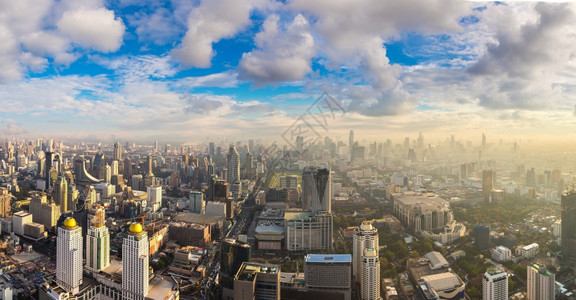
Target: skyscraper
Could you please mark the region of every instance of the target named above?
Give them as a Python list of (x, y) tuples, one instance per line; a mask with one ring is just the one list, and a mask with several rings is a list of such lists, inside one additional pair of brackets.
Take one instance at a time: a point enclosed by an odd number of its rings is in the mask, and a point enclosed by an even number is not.
[(228, 179), (227, 181), (230, 187), (231, 186), (237, 181), (240, 180), (240, 157), (238, 152), (234, 144), (233, 143), (230, 147), (228, 154), (227, 160), (228, 166)]
[(67, 211), (72, 208), (68, 208), (68, 186), (67, 181), (64, 176), (59, 176), (54, 187), (54, 199), (57, 205), (60, 205), (61, 212), (63, 212)]
[(362, 271), (361, 292), (361, 300), (380, 300), (380, 264), (378, 254), (376, 250), (372, 248), (364, 249), (361, 273)]
[(101, 208), (97, 208), (95, 217), (92, 219), (90, 227), (87, 234), (86, 245), (86, 267), (91, 270), (95, 271), (99, 271), (108, 267), (110, 263), (110, 259), (109, 255), (110, 251), (110, 237), (108, 228), (105, 225), (105, 211)]
[(75, 219), (69, 217), (63, 222), (63, 226), (58, 228), (56, 268), (57, 269), (56, 280), (59, 286), (73, 295), (79, 293), (79, 288), (82, 283), (82, 261), (83, 255), (82, 234), (81, 227), (77, 226)]
[(123, 160), (122, 159), (122, 146), (118, 143), (120, 142), (116, 142), (114, 145), (114, 152), (113, 159), (119, 161)]
[(483, 290), (482, 294), (483, 296), (483, 300), (504, 300), (508, 299), (508, 279), (507, 272), (501, 269), (489, 268), (485, 273), (483, 277)]
[(215, 157), (215, 146), (214, 142), (209, 142), (209, 154), (211, 157)]
[(486, 136), (483, 132), (482, 134), (482, 141), (481, 145), (483, 149), (484, 148), (486, 147)]
[(571, 190), (570, 192), (564, 193), (561, 197), (561, 247), (563, 258), (570, 260), (576, 260), (576, 192)]
[(527, 266), (527, 299), (532, 300), (548, 300), (555, 299), (555, 274), (548, 271), (545, 267), (535, 263)]
[(131, 223), (126, 237), (123, 239), (122, 251), (122, 287), (124, 299), (142, 299), (148, 293), (149, 277), (149, 244), (147, 234), (143, 229), (141, 224), (137, 223)]
[(378, 232), (376, 228), (375, 229), (369, 221), (363, 221), (361, 225), (355, 230), (353, 238), (353, 249), (352, 274), (357, 282), (362, 282), (362, 273), (360, 269), (362, 265), (364, 250), (370, 248), (375, 250), (378, 255), (379, 243)]
[(482, 187), (482, 192), (484, 200), (484, 202), (490, 202), (491, 198), (491, 192), (493, 188), (494, 184), (494, 171), (492, 170), (483, 170)]
[(302, 202), (304, 208), (313, 212), (320, 211), (324, 211), (331, 212), (331, 177), (329, 169), (322, 169), (315, 167), (306, 167), (303, 172), (302, 179)]
[(490, 225), (488, 224), (476, 224), (474, 227), (474, 244), (476, 248), (482, 251), (486, 250), (490, 248)]

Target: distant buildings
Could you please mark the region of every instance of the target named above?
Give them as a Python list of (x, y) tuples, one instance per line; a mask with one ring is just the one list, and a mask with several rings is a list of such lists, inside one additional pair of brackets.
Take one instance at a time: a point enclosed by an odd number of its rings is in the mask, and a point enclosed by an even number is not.
[(494, 188), (494, 182), (495, 178), (493, 170), (483, 170), (482, 185), (482, 192), (484, 200), (485, 203), (491, 202), (492, 189)]
[(483, 291), (482, 289), (483, 300), (504, 300), (508, 299), (508, 279), (507, 272), (501, 269), (490, 268), (484, 274), (482, 283)]
[(527, 266), (527, 298), (530, 300), (549, 300), (555, 298), (555, 274), (547, 270), (544, 266), (535, 263)]

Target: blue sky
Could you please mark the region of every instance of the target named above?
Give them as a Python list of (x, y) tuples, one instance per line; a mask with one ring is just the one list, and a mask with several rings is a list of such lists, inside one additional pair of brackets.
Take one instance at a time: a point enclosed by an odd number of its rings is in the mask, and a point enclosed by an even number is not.
[(414, 135), (421, 131), (430, 137), (489, 135), (502, 138), (513, 137), (559, 138), (574, 135), (576, 128), (575, 85), (573, 80), (576, 72), (576, 5), (572, 3), (507, 2), (503, 3), (427, 0), (386, 1), (322, 0), (315, 1), (231, 0), (190, 1), (84, 0), (0, 0), (0, 137), (53, 137), (68, 139), (196, 142), (214, 138), (236, 137), (277, 139), (325, 92), (338, 101), (347, 113), (333, 119), (322, 134), (344, 139), (349, 129), (355, 129), (358, 138), (373, 139)]

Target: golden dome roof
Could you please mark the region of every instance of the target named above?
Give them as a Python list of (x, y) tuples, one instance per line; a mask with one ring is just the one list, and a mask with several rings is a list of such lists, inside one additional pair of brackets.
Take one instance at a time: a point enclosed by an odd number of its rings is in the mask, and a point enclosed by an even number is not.
[(141, 224), (136, 222), (131, 224), (130, 223), (129, 230), (132, 233), (139, 233), (143, 231), (143, 228)]
[(67, 217), (64, 221), (63, 224), (65, 227), (72, 228), (77, 226), (76, 220), (75, 219), (71, 217)]

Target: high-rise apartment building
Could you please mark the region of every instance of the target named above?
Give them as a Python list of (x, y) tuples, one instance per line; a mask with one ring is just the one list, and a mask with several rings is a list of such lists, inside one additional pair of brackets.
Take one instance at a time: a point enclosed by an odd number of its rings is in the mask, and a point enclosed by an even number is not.
[(370, 248), (375, 250), (378, 255), (379, 242), (377, 229), (373, 227), (370, 221), (363, 221), (359, 227), (355, 229), (353, 239), (353, 250), (352, 273), (354, 277), (356, 282), (362, 282), (361, 278), (362, 274), (360, 268), (362, 265), (364, 250)]
[(143, 299), (148, 292), (149, 278), (149, 245), (147, 233), (143, 229), (142, 225), (138, 223), (131, 223), (126, 237), (123, 239), (122, 251), (122, 288), (124, 299)]
[(362, 281), (360, 282), (361, 288), (361, 300), (378, 300), (382, 299), (380, 296), (380, 264), (378, 254), (376, 250), (372, 248), (364, 249), (361, 271), (362, 273)]
[(485, 273), (483, 277), (483, 289), (482, 293), (483, 297), (483, 300), (504, 300), (508, 299), (508, 279), (507, 272), (501, 269), (489, 268)]
[(544, 266), (535, 263), (527, 266), (527, 300), (548, 300), (555, 299), (555, 274), (547, 270)]
[(109, 266), (110, 262), (110, 236), (108, 228), (105, 225), (105, 211), (101, 208), (96, 209), (95, 217), (91, 220), (91, 225), (88, 231), (86, 239), (86, 267), (91, 270), (95, 271), (99, 271)]
[(307, 167), (303, 169), (302, 182), (302, 201), (304, 209), (312, 211), (312, 212), (321, 211), (331, 212), (331, 179), (330, 170), (325, 168)]
[(56, 259), (56, 281), (60, 287), (73, 295), (79, 293), (79, 288), (82, 283), (83, 244), (82, 232), (81, 227), (77, 226), (75, 219), (69, 217), (63, 222), (63, 226), (58, 228)]

